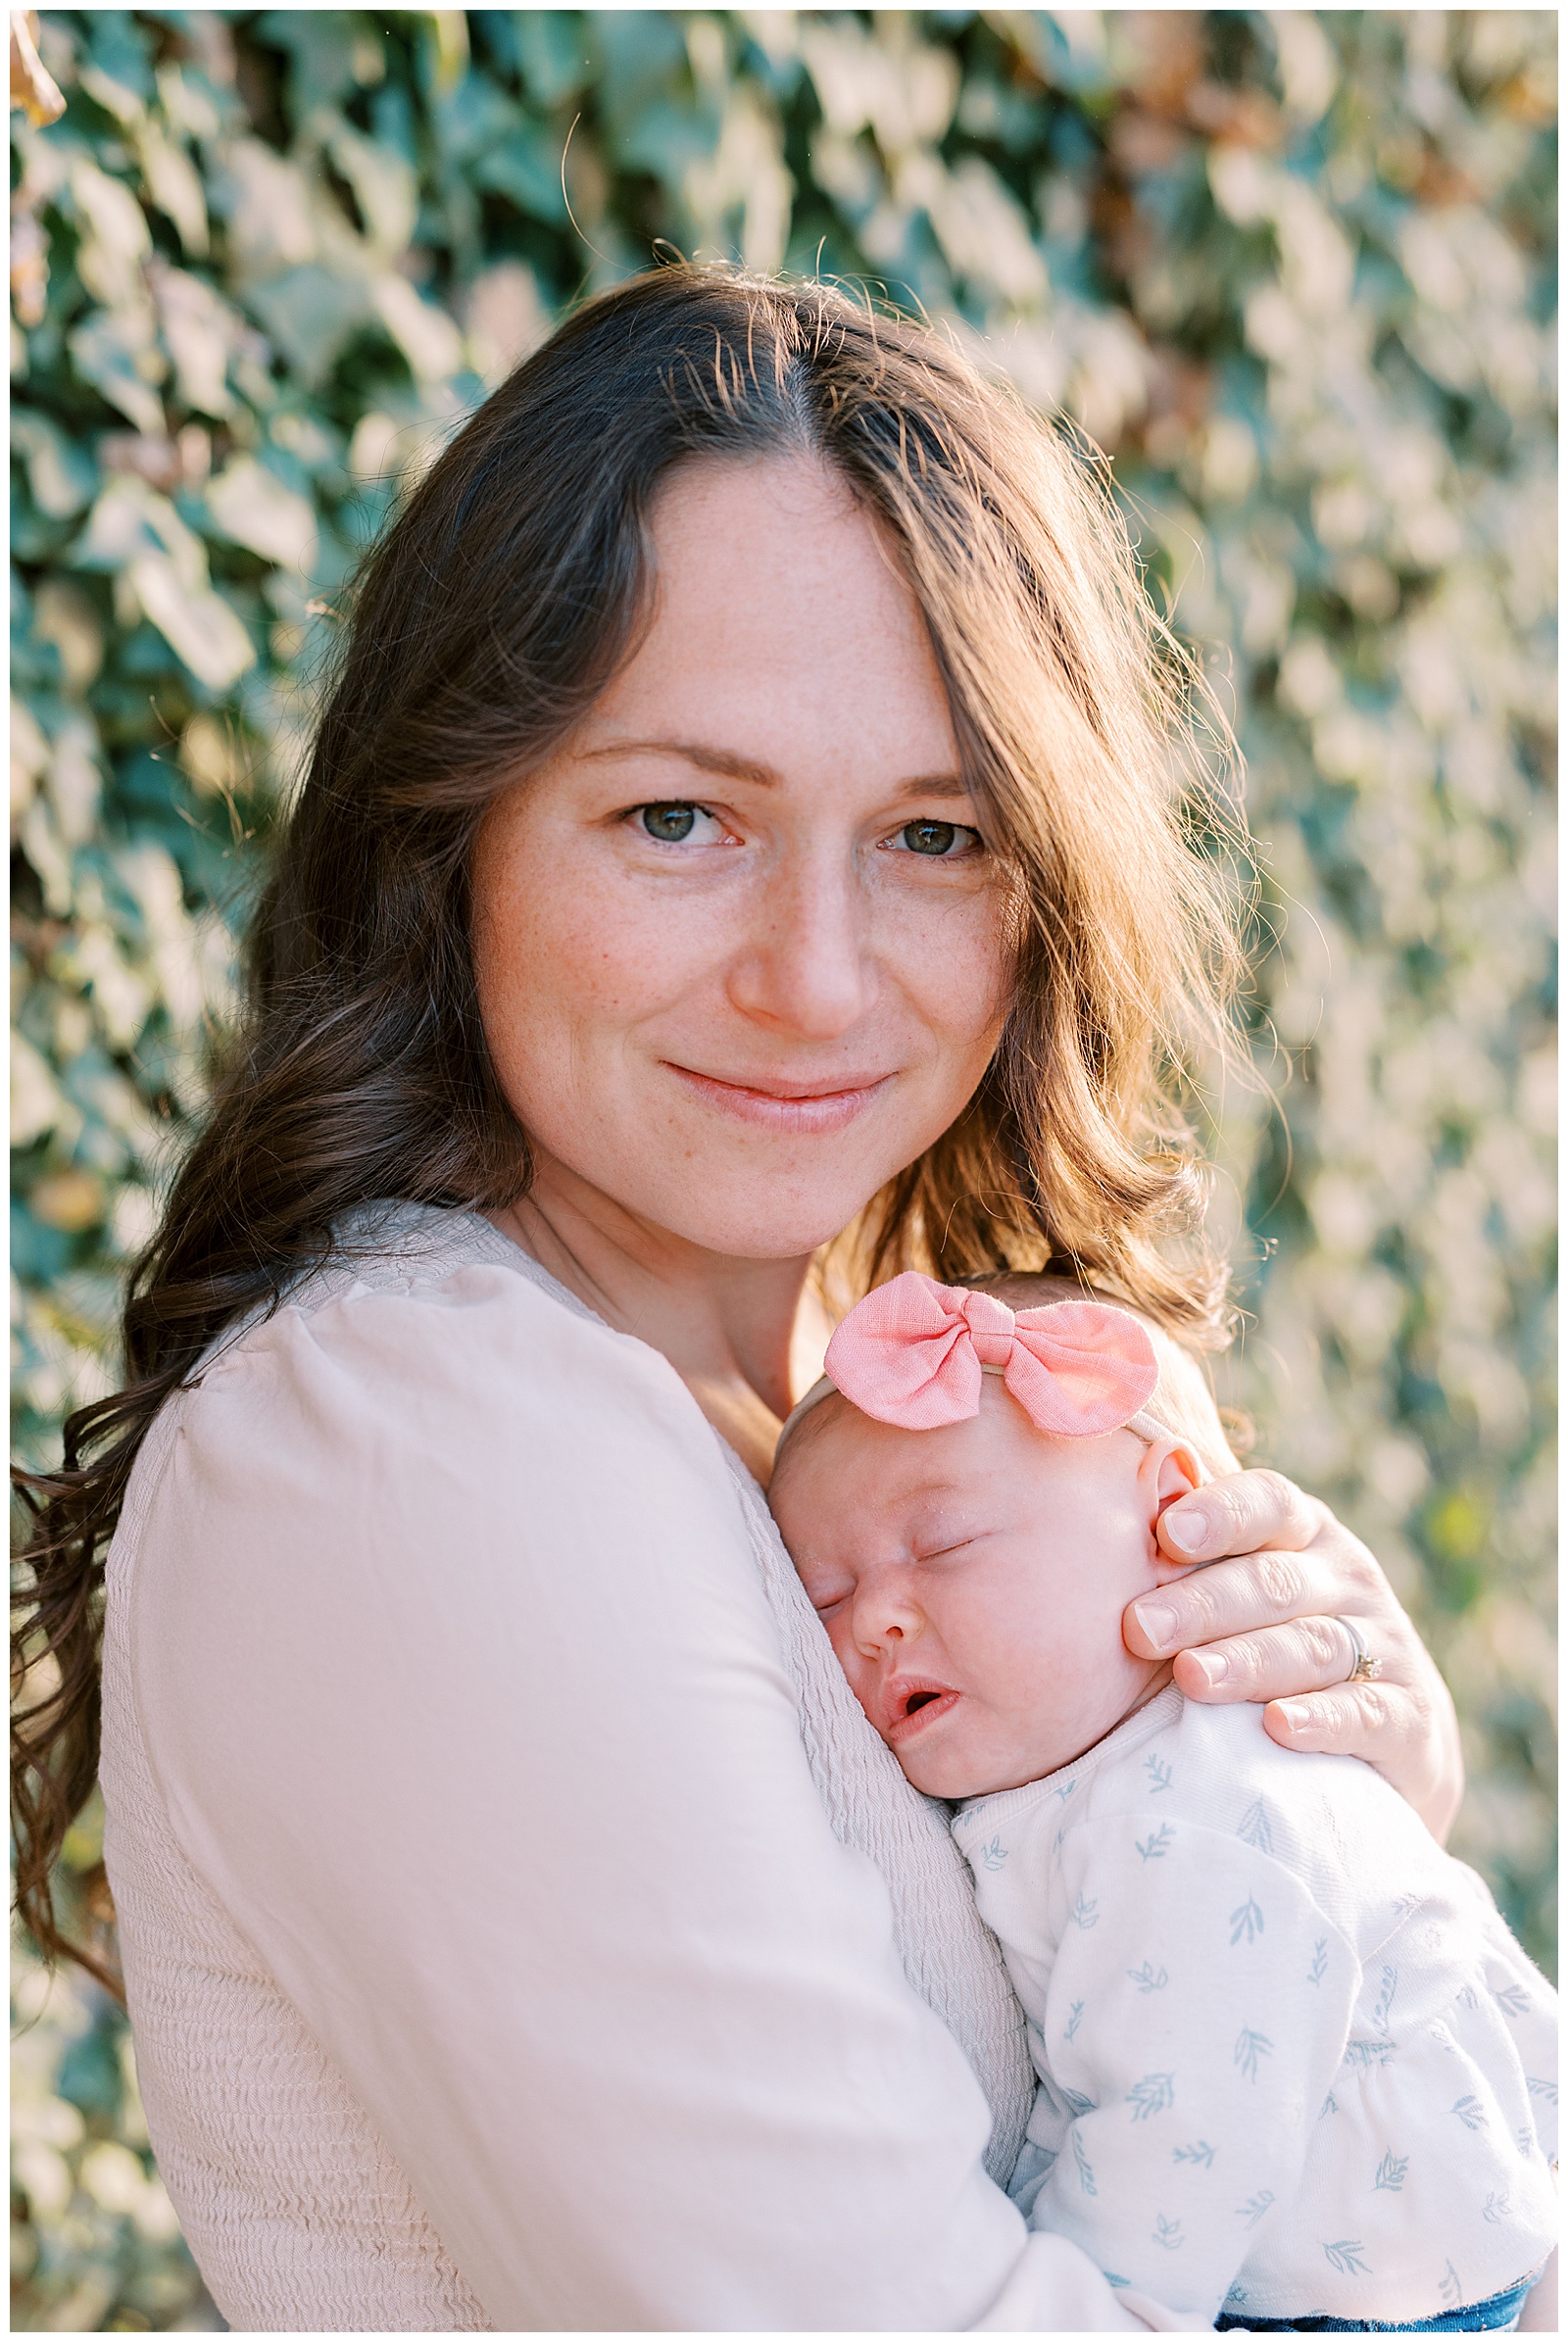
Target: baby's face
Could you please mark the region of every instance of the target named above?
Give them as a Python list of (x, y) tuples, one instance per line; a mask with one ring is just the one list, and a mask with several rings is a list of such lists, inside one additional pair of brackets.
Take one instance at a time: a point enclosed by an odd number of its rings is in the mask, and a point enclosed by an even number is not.
[(1120, 1616), (1129, 1600), (1181, 1573), (1158, 1552), (1152, 1530), (1161, 1502), (1193, 1486), (1197, 1467), (1173, 1442), (1151, 1447), (1129, 1431), (1074, 1441), (1039, 1434), (997, 1378), (986, 1376), (978, 1417), (936, 1431), (909, 1432), (872, 1422), (835, 1394), (816, 1405), (789, 1443), (769, 1495), (785, 1542), (861, 1707), (919, 1790), (956, 1800), (1033, 1781), (1081, 1754), (1170, 1675), (1168, 1666), (1134, 1658), (1121, 1640)]

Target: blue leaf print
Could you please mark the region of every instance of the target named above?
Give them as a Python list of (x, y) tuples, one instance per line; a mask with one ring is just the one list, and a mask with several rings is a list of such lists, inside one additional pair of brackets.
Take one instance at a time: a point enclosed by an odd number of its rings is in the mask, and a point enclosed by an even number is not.
[(1493, 1996), (1498, 2007), (1511, 2016), (1522, 2016), (1529, 2012), (1531, 2005), (1529, 1995), (1515, 1982), (1494, 1992)]
[(1320, 2113), (1320, 2119), (1329, 2115), (1339, 2113), (1337, 2102), (1331, 2092), (1326, 2098)]
[(1386, 2065), (1395, 2053), (1395, 2043), (1382, 2040), (1373, 2041), (1352, 2039), (1348, 2042), (1343, 2063), (1352, 2067), (1369, 2067)]
[(994, 1873), (1002, 1869), (1008, 1858), (1008, 1849), (1003, 1846), (999, 1836), (994, 1836), (988, 1843), (979, 1849), (979, 1860), (987, 1871)]
[(1314, 1985), (1319, 1984), (1327, 1971), (1328, 1966), (1327, 1949), (1327, 1938), (1316, 1940), (1314, 1944), (1312, 1965), (1307, 1974), (1306, 1980)]
[(1458, 2004), (1468, 2010), (1474, 2011), (1479, 2005), (1478, 1995), (1472, 1986), (1467, 1985), (1462, 1988), (1457, 1996)]
[(1424, 1898), (1414, 1893), (1408, 1893), (1396, 1899), (1392, 1907), (1396, 1916), (1400, 1919), (1406, 1917), (1418, 1909)]
[(1178, 2249), (1186, 2242), (1182, 2232), (1182, 2222), (1179, 2219), (1173, 2221), (1160, 2215), (1156, 2215), (1155, 2226), (1152, 2233), (1152, 2240), (1169, 2252)]
[(1397, 1983), (1397, 1972), (1393, 1966), (1385, 1965), (1382, 1970), (1379, 1996), (1373, 2011), (1372, 2021), (1377, 2031), (1385, 2036), (1390, 2033), (1389, 2013)]
[(1232, 1931), (1230, 1940), (1233, 1948), (1244, 1940), (1250, 1944), (1264, 1929), (1264, 1920), (1260, 1909), (1253, 1898), (1250, 1898), (1229, 1916)]
[(1349, 2274), (1372, 2273), (1363, 2258), (1364, 2246), (1357, 2240), (1340, 2240), (1333, 2243), (1325, 2243), (1322, 2247), (1331, 2266), (1341, 2273)]
[(1254, 2227), (1276, 2199), (1272, 2190), (1263, 2190), (1236, 2210), (1236, 2217), (1243, 2219), (1249, 2228)]
[(1145, 1769), (1150, 1777), (1149, 1795), (1158, 1794), (1170, 1786), (1173, 1779), (1172, 1768), (1152, 1752), (1145, 1761)]
[(1169, 1825), (1161, 1825), (1157, 1830), (1152, 1832), (1147, 1840), (1135, 1840), (1137, 1851), (1145, 1861), (1163, 1858), (1174, 1841), (1175, 1832)]
[(1064, 2030), (1063, 2038), (1069, 2043), (1073, 2041), (1079, 2028), (1086, 2002), (1080, 1999), (1070, 2004), (1069, 2021)]
[(1075, 2129), (1071, 2135), (1075, 2163), (1078, 2173), (1081, 2191), (1090, 2196), (1098, 2195), (1093, 2169), (1089, 2162), (1080, 2134)]
[(1215, 2150), (1208, 2142), (1200, 2139), (1185, 2146), (1179, 2146), (1173, 2150), (1173, 2161), (1178, 2164), (1187, 2163), (1208, 2169), (1212, 2168)]
[(1486, 2127), (1487, 2120), (1485, 2109), (1479, 2100), (1472, 2095), (1466, 2095), (1456, 2102), (1450, 2111), (1462, 2122), (1468, 2130), (1474, 2132)]
[(1134, 2108), (1133, 2121), (1143, 2121), (1169, 2108), (1174, 2098), (1173, 2074), (1149, 2074), (1127, 2093), (1126, 2102)]
[(1527, 2158), (1533, 2155), (1537, 2144), (1533, 2130), (1526, 2126), (1519, 2129), (1515, 2135), (1515, 2142), (1519, 2152)]
[(1499, 2192), (1489, 2192), (1484, 2206), (1483, 2217), (1488, 2222), (1498, 2222), (1509, 2217), (1511, 2209), (1510, 2190)]
[(1248, 2078), (1255, 2081), (1258, 2074), (1260, 2057), (1271, 2054), (1273, 2046), (1271, 2039), (1250, 2028), (1244, 2028), (1238, 2037), (1233, 2054), (1233, 2063)]
[(1558, 2104), (1558, 2086), (1555, 2081), (1539, 2077), (1526, 2076), (1527, 2090), (1531, 2095), (1544, 2097), (1553, 2105)]
[(1248, 1810), (1238, 1828), (1237, 1834), (1243, 1841), (1265, 1853), (1272, 1854), (1272, 1836), (1270, 1823), (1264, 1802), (1260, 1797)]
[(1409, 2158), (1397, 2158), (1390, 2148), (1385, 2153), (1378, 2166), (1373, 2185), (1375, 2190), (1401, 2192), (1409, 2167)]
[(1164, 1988), (1168, 1983), (1168, 1974), (1162, 1966), (1156, 1972), (1147, 1958), (1140, 1970), (1127, 1972), (1128, 1977), (1143, 1994), (1148, 1994)]
[(1073, 1795), (1079, 1782), (1075, 1779), (1063, 1784), (1058, 1784), (1054, 1792), (1059, 1802), (1064, 1803)]
[(1086, 1932), (1098, 1924), (1098, 1898), (1086, 1900), (1080, 1890), (1070, 1917), (1073, 1924)]
[(1445, 2274), (1440, 2286), (1441, 2297), (1450, 2309), (1459, 2308), (1463, 2298), (1463, 2289), (1452, 2264), (1449, 2260), (1446, 2265)]
[(1061, 2098), (1070, 2114), (1079, 2119), (1091, 2112), (1097, 2111), (1097, 2102), (1085, 2094), (1058, 2083), (1057, 2087)]

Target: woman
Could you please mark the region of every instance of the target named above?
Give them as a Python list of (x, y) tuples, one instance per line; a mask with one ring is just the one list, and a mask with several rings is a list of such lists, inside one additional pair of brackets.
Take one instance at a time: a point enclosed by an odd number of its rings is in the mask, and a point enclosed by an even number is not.
[[(252, 1018), (128, 1303), (126, 1391), (78, 1418), (33, 1550), (62, 1689), (34, 1719), (22, 1875), (28, 1915), (48, 1936), (45, 1867), (95, 1757), (92, 1583), (110, 1525), (103, 1721), (106, 1847), (143, 2090), (162, 2170), (217, 2301), (249, 2328), (1136, 2328), (1185, 2322), (1112, 2289), (1073, 2247), (1026, 2230), (1004, 2195), (1030, 2092), (1019, 2021), (940, 1817), (909, 1791), (849, 1696), (760, 1501), (777, 1423), (814, 1368), (811, 1260), (843, 1235), (850, 1278), (1059, 1261), (1201, 1342), (1219, 1323), (1216, 1279), (1159, 1247), (1193, 1183), (1157, 1073), (1203, 1018), (1220, 925), (1172, 754), (1172, 727), (1129, 557), (1083, 468), (934, 339), (809, 287), (671, 268), (590, 305), (486, 405), (428, 477), (369, 566), (343, 670), (259, 921)], [(1270, 1474), (1244, 1474), (1166, 1514), (1172, 1550), (1218, 1562), (1126, 1627), (1135, 1648), (1172, 1650), (1191, 1696), (1266, 1699), (1276, 1737), (1379, 1764), (1441, 1832), (1459, 1794), (1452, 1709), (1374, 1563), (1320, 1508)], [(1383, 1664), (1378, 1684), (1348, 1683), (1359, 1639)]]

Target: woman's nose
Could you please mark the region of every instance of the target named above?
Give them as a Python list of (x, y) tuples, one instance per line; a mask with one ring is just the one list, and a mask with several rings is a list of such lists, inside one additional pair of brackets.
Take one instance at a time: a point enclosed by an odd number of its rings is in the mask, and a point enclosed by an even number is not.
[(779, 870), (758, 896), (756, 924), (732, 962), (727, 990), (735, 1006), (750, 1019), (777, 1031), (810, 1041), (834, 1041), (853, 1028), (867, 1011), (876, 988), (867, 931), (868, 915), (851, 871), (835, 867), (825, 856), (813, 856), (793, 870)]

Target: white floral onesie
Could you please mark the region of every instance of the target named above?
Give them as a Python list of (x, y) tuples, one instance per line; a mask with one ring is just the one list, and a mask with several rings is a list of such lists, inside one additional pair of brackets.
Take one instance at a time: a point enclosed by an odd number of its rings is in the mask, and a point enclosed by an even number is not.
[(1313, 2317), (1407, 2323), (1487, 2300), (1534, 2272), (1555, 2242), (1555, 1995), (1513, 1940), (1477, 1876), (1442, 1851), (1401, 1798), (1357, 1759), (1287, 1753), (1264, 1734), (1259, 1707), (1192, 1705), (1170, 1687), (1076, 1762), (1045, 1780), (961, 1806), (952, 1824), (1025, 2011), (1040, 2091), (1011, 2192), (1033, 2223), (1080, 2243), (1109, 2275), (1182, 2310), (1269, 2319)]

